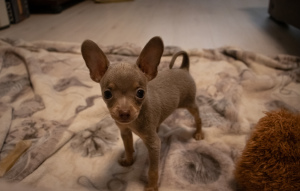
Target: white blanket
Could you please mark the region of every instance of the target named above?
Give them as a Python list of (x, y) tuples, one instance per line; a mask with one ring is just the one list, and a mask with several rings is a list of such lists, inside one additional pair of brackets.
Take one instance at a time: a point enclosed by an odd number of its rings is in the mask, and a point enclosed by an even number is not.
[[(9, 153), (20, 140), (32, 140), (32, 145), (5, 175), (2, 179), (11, 182), (20, 182), (36, 188), (49, 188), (55, 190), (142, 190), (147, 179), (148, 154), (141, 140), (136, 136), (134, 137), (135, 155), (135, 163), (129, 167), (122, 167), (117, 162), (124, 150), (117, 126), (110, 117), (101, 96), (100, 87), (90, 79), (88, 71), (80, 53), (80, 44), (42, 41), (36, 42), (25, 42), (20, 40), (2, 39), (0, 43), (0, 138), (1, 160)], [(188, 50), (191, 62), (190, 71), (197, 85), (197, 101), (203, 123), (204, 140), (196, 141), (191, 137), (195, 129), (192, 116), (186, 110), (177, 110), (161, 125), (159, 134), (162, 142), (159, 190), (235, 190), (234, 166), (244, 147), (252, 128), (260, 118), (264, 116), (264, 112), (284, 108), (294, 112), (300, 112), (300, 58), (287, 55), (280, 55), (274, 58), (229, 47), (211, 50)], [(111, 62), (135, 62), (141, 48), (131, 44), (102, 47)], [(176, 47), (166, 47), (160, 66), (160, 70), (166, 70), (172, 55), (180, 49)]]

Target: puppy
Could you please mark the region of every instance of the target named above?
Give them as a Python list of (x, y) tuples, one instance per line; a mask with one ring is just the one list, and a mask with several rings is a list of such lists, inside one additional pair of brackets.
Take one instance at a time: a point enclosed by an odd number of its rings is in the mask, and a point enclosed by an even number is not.
[[(158, 173), (161, 143), (157, 133), (160, 124), (177, 108), (186, 108), (193, 115), (196, 125), (195, 139), (199, 140), (203, 138), (201, 130), (201, 120), (199, 116), (198, 108), (195, 103), (196, 86), (189, 72), (189, 58), (186, 52), (182, 51), (174, 55), (170, 64), (170, 70), (163, 71), (158, 73), (158, 67), (164, 48), (163, 42), (160, 37), (153, 37), (144, 47), (135, 64), (124, 63), (110, 64), (107, 58), (101, 49), (92, 41), (88, 40), (84, 41), (81, 48), (83, 57), (90, 72), (90, 76), (92, 80), (100, 84), (103, 98), (107, 106), (112, 117), (115, 121), (120, 130), (125, 149), (125, 157), (120, 159), (119, 162), (122, 166), (129, 166), (133, 164), (134, 160), (133, 153), (134, 153), (132, 132), (139, 136), (147, 147), (149, 155), (149, 160), (148, 183), (144, 190), (158, 190)], [(183, 55), (183, 59), (181, 67), (177, 69), (171, 69), (176, 59), (179, 55)]]

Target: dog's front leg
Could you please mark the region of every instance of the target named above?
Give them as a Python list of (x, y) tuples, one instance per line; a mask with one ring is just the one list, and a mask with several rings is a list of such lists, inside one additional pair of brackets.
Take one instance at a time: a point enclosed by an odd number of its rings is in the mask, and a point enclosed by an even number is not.
[(133, 138), (131, 130), (127, 128), (123, 129), (124, 128), (120, 128), (121, 134), (122, 139), (124, 144), (125, 150), (125, 156), (119, 159), (119, 163), (123, 166), (128, 166), (132, 165), (134, 161), (133, 158), (134, 149), (133, 146)]
[(147, 137), (143, 138), (143, 140), (148, 150), (149, 158), (149, 162), (150, 162), (149, 166), (148, 177), (148, 184), (145, 189), (145, 191), (158, 191), (158, 187), (159, 169), (160, 152), (161, 146), (161, 142), (159, 136), (155, 133), (152, 134), (154, 135), (148, 135)]

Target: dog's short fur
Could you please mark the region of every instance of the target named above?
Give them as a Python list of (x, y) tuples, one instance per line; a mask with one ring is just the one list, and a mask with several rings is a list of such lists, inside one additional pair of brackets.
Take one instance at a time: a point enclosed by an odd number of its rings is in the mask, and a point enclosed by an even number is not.
[[(150, 165), (148, 175), (148, 184), (145, 190), (158, 190), (158, 172), (160, 149), (160, 140), (157, 133), (159, 125), (177, 108), (186, 108), (194, 116), (197, 130), (193, 137), (197, 140), (204, 138), (201, 131), (201, 120), (199, 116), (198, 108), (195, 103), (195, 99), (196, 89), (195, 84), (189, 72), (189, 58), (186, 52), (181, 51), (174, 55), (170, 65), (170, 70), (163, 71), (158, 73), (157, 68), (164, 50), (164, 46), (160, 37), (154, 37), (146, 44), (137, 60), (136, 64), (122, 63), (114, 64), (110, 64), (102, 50), (93, 42), (89, 40), (84, 41), (82, 45), (82, 55), (90, 72), (90, 76), (92, 80), (100, 84), (103, 97), (111, 115), (120, 129), (125, 148), (125, 157), (120, 159), (119, 163), (124, 166), (132, 165), (134, 161), (133, 155), (134, 151), (133, 144), (132, 132), (138, 135), (143, 141), (148, 149)], [(181, 54), (183, 57), (181, 68), (175, 69), (171, 69), (176, 59)]]

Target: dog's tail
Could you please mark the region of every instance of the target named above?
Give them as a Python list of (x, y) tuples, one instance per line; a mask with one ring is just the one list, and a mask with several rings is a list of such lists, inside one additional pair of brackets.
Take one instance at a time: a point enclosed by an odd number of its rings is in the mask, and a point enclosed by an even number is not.
[(187, 69), (185, 70), (189, 71), (189, 57), (187, 53), (188, 52), (182, 51), (180, 51), (174, 54), (170, 63), (169, 67), (171, 70), (178, 56), (182, 55), (183, 56), (182, 63), (180, 68), (183, 69)]

